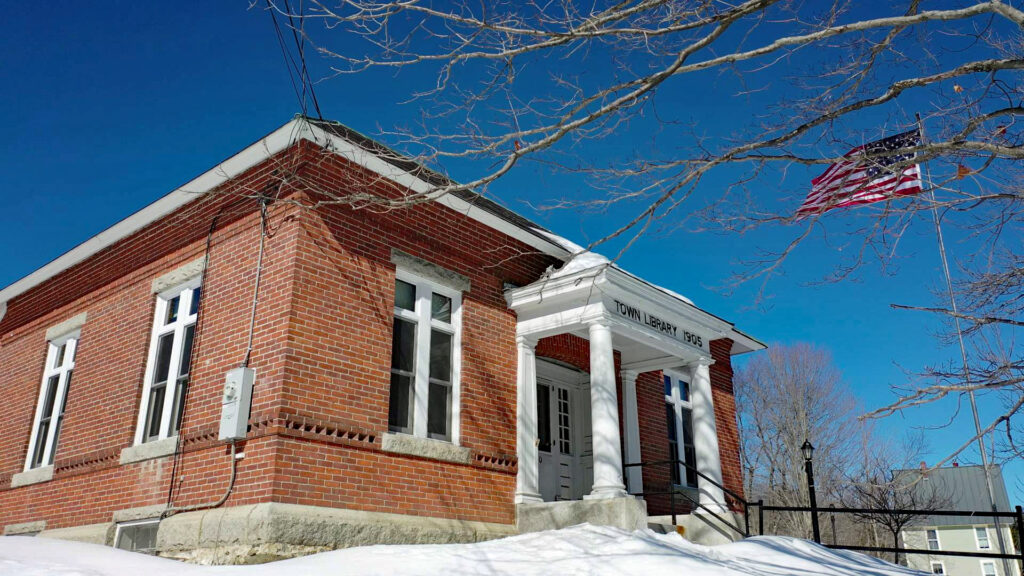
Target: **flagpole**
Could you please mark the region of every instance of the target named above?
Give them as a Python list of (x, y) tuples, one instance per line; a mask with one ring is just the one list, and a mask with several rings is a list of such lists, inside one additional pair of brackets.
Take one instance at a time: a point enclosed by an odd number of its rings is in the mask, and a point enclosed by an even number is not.
[[(976, 432), (978, 445), (985, 477), (990, 505), (993, 512), (998, 512), (996, 503), (994, 486), (978, 411), (975, 392), (971, 386), (971, 378), (966, 350), (946, 253), (934, 188), (930, 174), (930, 167), (925, 165), (925, 176), (928, 182), (930, 199), (932, 203), (932, 214), (946, 287), (956, 331), (961, 355), (964, 381), (968, 389), (968, 396)], [(1005, 554), (1005, 545), (1000, 523), (998, 518), (992, 517), (996, 527), (996, 532), (1001, 554)], [(922, 144), (925, 142), (925, 133), (920, 114), (916, 114), (917, 122)], [(1008, 560), (1003, 558), (1004, 574), (1009, 575), (1010, 571)]]

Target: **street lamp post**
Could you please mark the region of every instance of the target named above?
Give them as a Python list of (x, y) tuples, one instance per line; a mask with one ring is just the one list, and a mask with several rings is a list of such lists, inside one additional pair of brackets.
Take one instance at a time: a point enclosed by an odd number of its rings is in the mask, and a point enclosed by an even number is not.
[(805, 463), (805, 470), (811, 514), (813, 538), (816, 543), (821, 543), (819, 523), (812, 463), (814, 448), (809, 441), (805, 439), (805, 441), (801, 447), (801, 451), (804, 457)]

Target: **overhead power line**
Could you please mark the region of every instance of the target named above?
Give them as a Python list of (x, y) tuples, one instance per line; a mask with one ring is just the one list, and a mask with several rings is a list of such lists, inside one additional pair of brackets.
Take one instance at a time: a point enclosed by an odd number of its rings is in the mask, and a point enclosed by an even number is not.
[[(270, 14), (278, 42), (288, 73), (290, 81), (301, 111), (304, 116), (308, 116), (308, 102), (312, 101), (317, 117), (322, 120), (323, 118), (315, 92), (314, 86), (309, 74), (304, 52), (304, 34), (300, 34), (301, 28), (296, 26), (295, 20), (289, 1), (285, 0), (284, 7), (292, 33), (292, 37), (298, 56), (298, 62), (289, 46), (276, 15), (277, 7), (269, 0), (265, 0), (267, 9)], [(304, 25), (300, 14), (299, 26)]]

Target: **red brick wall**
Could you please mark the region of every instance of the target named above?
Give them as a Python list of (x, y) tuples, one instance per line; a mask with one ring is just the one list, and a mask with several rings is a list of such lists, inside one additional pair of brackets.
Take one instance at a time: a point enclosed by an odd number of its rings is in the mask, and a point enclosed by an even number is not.
[[(666, 420), (664, 387), (661, 371), (639, 374), (636, 385), (641, 452), (642, 461), (646, 462), (663, 461), (671, 458), (668, 442), (668, 430)], [(644, 492), (664, 492), (670, 490), (671, 478), (671, 469), (667, 466), (644, 466), (642, 474)], [(646, 498), (648, 506), (648, 513), (652, 515), (670, 514), (670, 502), (667, 496), (652, 495)], [(677, 498), (678, 512), (686, 511), (685, 502)]]
[[(304, 444), (290, 440), (282, 444), (282, 456), (275, 487), (275, 500), (376, 511), (386, 511), (510, 523), (514, 521), (515, 389), (515, 317), (504, 300), (503, 283), (528, 284), (553, 260), (523, 253), (536, 252), (434, 202), (410, 210), (382, 211), (336, 207), (302, 214), (287, 354), (280, 412), (288, 418), (321, 423), (364, 438), (355, 450)], [(387, 430), (390, 352), (394, 294), (393, 247), (470, 278), (471, 288), (462, 300), (461, 444), (472, 451), (471, 465), (443, 463), (379, 451), (380, 435)], [(313, 155), (306, 181), (312, 185), (333, 190), (372, 186), (380, 194), (396, 193), (341, 159)]]
[(732, 380), (733, 376), (730, 352), (733, 342), (729, 339), (718, 339), (709, 343), (714, 362), (710, 367), (711, 384), (722, 469), (723, 483), (726, 488), (742, 496), (744, 495), (743, 488), (738, 425)]
[[(258, 240), (258, 220), (251, 200), (244, 205), (218, 198), (194, 202), (172, 218), (180, 225), (173, 235), (165, 221), (157, 224), (38, 288), (66, 304), (47, 309), (34, 290), (12, 302), (0, 336), (0, 389), (12, 398), (0, 437), (0, 524), (46, 519), (48, 529), (109, 521), (114, 510), (166, 502), (174, 462), (172, 457), (119, 466), (120, 449), (133, 444), (155, 303), (151, 289), (152, 279), (202, 256), (211, 220), (220, 211), (219, 227), (212, 237), (191, 386), (182, 434), (185, 453), (179, 461), (175, 484), (181, 492), (176, 505), (216, 500), (227, 485), (230, 459), (214, 441), (224, 372), (241, 361), (257, 255), (250, 249)], [(56, 452), (54, 481), (9, 489), (10, 476), (23, 470), (41, 377), (46, 327), (86, 311), (64, 422)], [(271, 218), (283, 223), (275, 235), (268, 239), (253, 360), (261, 390), (279, 386), (278, 345), (283, 335), (270, 328), (286, 306), (294, 241), (295, 229), (284, 223), (294, 208), (283, 205), (270, 208)], [(269, 495), (270, 479), (255, 472), (273, 466), (273, 455), (264, 439), (249, 441), (231, 502), (238, 505)], [(168, 249), (159, 258), (149, 259), (153, 243), (165, 242)], [(77, 274), (93, 278), (74, 285)], [(71, 284), (54, 288), (53, 282)], [(257, 392), (257, 407), (264, 401)]]
[[(515, 424), (515, 319), (503, 299), (504, 282), (527, 284), (553, 260), (435, 203), (385, 213), (335, 208), (307, 211), (284, 202), (272, 205), (251, 366), (257, 371), (249, 438), (241, 444), (238, 479), (228, 505), (274, 501), (513, 523)], [(173, 503), (182, 506), (216, 500), (227, 486), (230, 458), (216, 438), (224, 371), (239, 364), (245, 351), (259, 231), (255, 200), (237, 202), (221, 196), (199, 200), (12, 301), (0, 327), (0, 388), (8, 398), (9, 418), (0, 423), (0, 525), (45, 519), (49, 528), (109, 521), (114, 510), (166, 502), (174, 473)], [(470, 277), (472, 287), (463, 300), (461, 440), (473, 452), (469, 466), (380, 452), (380, 435), (386, 431), (394, 268), (390, 261), (392, 246)], [(183, 456), (119, 466), (120, 450), (133, 444), (155, 301), (150, 289), (152, 279), (202, 255), (210, 223), (219, 212), (203, 293), (191, 388), (183, 425)], [(87, 310), (53, 481), (10, 490), (9, 478), (23, 468), (45, 352), (45, 328)], [(378, 192), (398, 194), (345, 161), (316, 154), (303, 144), (286, 153), (306, 164), (306, 182), (315, 186), (376, 188)], [(276, 162), (260, 166), (231, 184), (231, 189), (265, 189)], [(285, 188), (290, 200), (307, 199), (301, 189)]]
[[(249, 437), (237, 447), (244, 453), (229, 505), (274, 501), (509, 523), (514, 522), (515, 424), (515, 318), (503, 299), (504, 282), (526, 285), (554, 261), (435, 202), (397, 211), (355, 210), (335, 206), (311, 212), (281, 201), (271, 206), (251, 366), (257, 371)], [(231, 459), (216, 437), (224, 372), (240, 363), (245, 352), (260, 227), (255, 201), (228, 194), (202, 198), (9, 302), (0, 327), (0, 388), (7, 417), (0, 420), (0, 525), (44, 519), (51, 528), (110, 521), (112, 511), (166, 502), (173, 477), (173, 503), (182, 506), (216, 500), (226, 487)], [(461, 443), (472, 451), (471, 464), (459, 465), (381, 452), (381, 435), (386, 431), (394, 272), (390, 249), (396, 248), (471, 278), (471, 290), (464, 295), (462, 320)], [(208, 230), (215, 219), (188, 400), (181, 436), (182, 456), (119, 466), (119, 452), (133, 443), (153, 316), (152, 279), (204, 255)], [(23, 469), (46, 349), (45, 328), (87, 311), (52, 482), (10, 489), (9, 478)], [(304, 143), (280, 155), (297, 161), (307, 186), (344, 190), (372, 189), (388, 196), (402, 193), (340, 158), (321, 155)], [(638, 379), (643, 459), (662, 459), (668, 447), (659, 373), (650, 373)], [(727, 483), (739, 478), (734, 419), (728, 361), (719, 358), (711, 373), (723, 455)], [(589, 370), (589, 343), (569, 335), (540, 341), (537, 353)], [(268, 190), (281, 157), (247, 172), (224, 188), (225, 192)], [(292, 201), (309, 201), (308, 189), (287, 187), (278, 191)], [(647, 471), (644, 482), (658, 480), (657, 472)]]
[[(733, 389), (730, 350), (733, 342), (728, 339), (718, 339), (709, 343), (714, 363), (709, 368), (724, 487), (743, 496), (739, 446), (739, 434)], [(660, 372), (640, 374), (637, 383), (638, 409), (640, 424), (641, 453), (644, 461), (655, 461), (669, 459), (665, 411), (664, 388)], [(643, 478), (645, 491), (662, 491), (667, 489), (670, 482), (670, 471), (666, 466), (645, 467)], [(668, 514), (670, 505), (667, 497), (649, 497), (648, 508), (650, 514)], [(677, 499), (677, 507), (681, 510), (687, 510), (685, 500)]]

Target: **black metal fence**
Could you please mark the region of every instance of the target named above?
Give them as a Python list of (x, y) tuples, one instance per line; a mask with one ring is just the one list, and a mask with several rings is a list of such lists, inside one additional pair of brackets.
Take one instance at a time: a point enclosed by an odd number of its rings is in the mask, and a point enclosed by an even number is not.
[[(873, 516), (890, 515), (930, 517), (939, 516), (955, 516), (990, 520), (1001, 529), (1009, 524), (1001, 519), (1010, 519), (1020, 539), (1024, 543), (1024, 510), (1020, 505), (1013, 511), (953, 511), (947, 510), (929, 511), (900, 509), (896, 510), (862, 508), (803, 506), (781, 506), (765, 504), (763, 500), (751, 502), (685, 462), (673, 459), (657, 461), (624, 464), (624, 472), (636, 467), (642, 471), (646, 468), (660, 466), (680, 466), (695, 473), (700, 479), (722, 490), (727, 500), (726, 504), (742, 512), (744, 522), (740, 525), (706, 506), (682, 488), (670, 485), (666, 488), (634, 492), (628, 484), (628, 472), (624, 474), (630, 494), (646, 498), (650, 496), (668, 496), (672, 523), (676, 524), (679, 511), (677, 502), (688, 502), (688, 510), (700, 509), (742, 537), (752, 536), (751, 517), (755, 512), (757, 517), (757, 535), (764, 535), (765, 512), (792, 512), (809, 514), (815, 524), (822, 513), (833, 514), (851, 514), (861, 518)], [(1021, 562), (1020, 569), (1024, 571), (1024, 546), (1018, 546), (1015, 553), (921, 549), (901, 547), (851, 545), (835, 543), (825, 545), (818, 536), (816, 542), (830, 548), (865, 552), (978, 558), (997, 560), (1015, 560)]]

